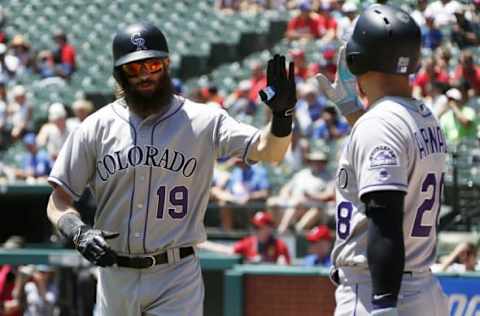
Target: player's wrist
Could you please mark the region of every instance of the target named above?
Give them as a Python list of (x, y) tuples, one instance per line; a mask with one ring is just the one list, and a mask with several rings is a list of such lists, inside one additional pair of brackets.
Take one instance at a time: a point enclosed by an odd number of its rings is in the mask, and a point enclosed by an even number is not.
[(279, 137), (285, 137), (292, 133), (293, 125), (293, 115), (286, 115), (282, 112), (283, 113), (273, 113), (272, 117), (272, 121), (270, 127), (270, 131), (274, 136)]

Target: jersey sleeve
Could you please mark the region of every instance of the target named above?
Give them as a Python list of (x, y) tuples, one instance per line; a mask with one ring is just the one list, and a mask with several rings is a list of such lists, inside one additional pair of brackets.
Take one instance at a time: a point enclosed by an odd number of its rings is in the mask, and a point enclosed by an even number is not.
[(78, 201), (88, 183), (93, 176), (95, 168), (95, 144), (88, 138), (86, 125), (83, 124), (70, 134), (63, 146), (55, 162), (48, 178), (49, 183), (61, 186), (75, 201)]
[(260, 131), (256, 128), (250, 125), (238, 122), (225, 111), (222, 111), (218, 120), (215, 132), (215, 142), (217, 149), (217, 158), (220, 158), (236, 156), (242, 158), (242, 160), (246, 160), (252, 144), (254, 144), (260, 136)]
[(390, 190), (401, 191), (407, 191), (409, 163), (409, 153), (410, 151), (408, 141), (404, 133), (406, 126), (399, 122), (394, 122), (385, 118), (373, 117), (361, 122), (357, 125), (352, 133), (350, 152), (359, 190), (359, 199), (364, 194), (369, 192)]

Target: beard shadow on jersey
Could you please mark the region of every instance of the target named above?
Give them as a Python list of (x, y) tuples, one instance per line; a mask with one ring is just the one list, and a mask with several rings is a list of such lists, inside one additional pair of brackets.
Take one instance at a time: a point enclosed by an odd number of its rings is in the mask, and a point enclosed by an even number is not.
[(133, 108), (135, 112), (142, 113), (155, 113), (167, 107), (172, 101), (174, 93), (174, 88), (169, 75), (167, 71), (156, 84), (155, 81), (145, 80), (137, 84), (148, 83), (155, 84), (155, 87), (152, 92), (142, 92), (137, 89), (136, 86), (130, 84), (125, 80), (121, 80), (118, 87), (119, 91), (116, 92), (117, 97), (124, 97), (127, 105)]

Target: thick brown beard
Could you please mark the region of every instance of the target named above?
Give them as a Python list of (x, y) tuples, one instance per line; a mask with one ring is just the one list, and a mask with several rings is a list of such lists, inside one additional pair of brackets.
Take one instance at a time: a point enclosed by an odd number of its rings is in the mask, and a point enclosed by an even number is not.
[(165, 73), (157, 83), (153, 92), (147, 95), (139, 92), (135, 87), (130, 85), (124, 79), (121, 85), (122, 85), (122, 94), (128, 106), (132, 108), (136, 113), (148, 115), (159, 112), (170, 104), (173, 98), (174, 90), (169, 74)]

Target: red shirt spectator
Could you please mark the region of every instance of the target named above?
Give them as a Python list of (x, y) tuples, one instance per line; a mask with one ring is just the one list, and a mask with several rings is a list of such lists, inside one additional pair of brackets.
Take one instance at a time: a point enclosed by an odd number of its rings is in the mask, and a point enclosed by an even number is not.
[(435, 60), (431, 58), (426, 61), (424, 66), (419, 72), (415, 78), (414, 85), (416, 89), (420, 89), (420, 93), (423, 98), (429, 95), (429, 91), (431, 88), (431, 82), (435, 81), (443, 83), (448, 83), (449, 79), (448, 72), (444, 69), (442, 69), (436, 65)]
[(463, 80), (468, 82), (469, 86), (474, 90), (476, 95), (480, 95), (480, 67), (474, 64), (472, 53), (466, 49), (462, 54), (460, 63), (457, 66), (453, 75), (451, 79), (451, 85), (458, 85), (459, 82)]
[(54, 53), (55, 57), (55, 61), (60, 65), (60, 70), (62, 77), (70, 77), (72, 73), (76, 70), (76, 51), (74, 47), (68, 43), (66, 35), (61, 32), (59, 32), (54, 35), (55, 42), (57, 43), (57, 47)]
[(61, 48), (60, 53), (61, 55), (61, 59), (62, 63), (67, 64), (73, 66), (75, 66), (76, 60), (76, 52), (74, 47), (67, 43), (65, 43)]
[(270, 213), (262, 212), (257, 212), (253, 218), (252, 222), (256, 229), (255, 235), (247, 237), (235, 243), (233, 247), (235, 253), (240, 254), (249, 262), (257, 262), (280, 263), (283, 261), (289, 265), (291, 261), (287, 245), (281, 240), (274, 237), (273, 232), (273, 219)]
[(323, 60), (322, 62), (318, 64), (314, 64), (310, 65), (310, 71), (314, 76), (318, 73), (322, 73), (324, 75), (332, 82), (336, 79), (335, 78), (337, 67), (335, 58), (336, 54), (336, 51), (332, 49), (327, 49), (322, 53), (323, 55)]
[(263, 72), (263, 67), (264, 66), (259, 63), (255, 63), (252, 67), (252, 73), (250, 81), (251, 83), (251, 87), (249, 95), (249, 99), (253, 102), (257, 102), (258, 96), (259, 91), (266, 87), (266, 75), (264, 71)]
[(336, 33), (337, 27), (337, 22), (335, 18), (331, 16), (327, 10), (322, 10), (320, 15), (318, 17), (318, 32), (320, 37), (322, 37), (327, 34), (327, 32), (331, 30), (332, 32)]
[(311, 8), (309, 2), (304, 2), (299, 5), (300, 13), (296, 16), (292, 18), (289, 22), (287, 26), (287, 30), (286, 35), (289, 40), (306, 39), (316, 38), (320, 37), (319, 28), (319, 24), (318, 15), (311, 12)]
[(294, 49), (289, 54), (295, 64), (295, 73), (296, 79), (305, 80), (306, 80), (315, 74), (314, 70), (316, 70), (315, 68), (308, 64), (306, 60), (304, 51), (300, 49)]
[(256, 236), (249, 236), (235, 243), (234, 248), (234, 252), (241, 255), (246, 258), (247, 261), (251, 262), (255, 262), (258, 260), (263, 262), (276, 263), (279, 258), (283, 256), (288, 264), (290, 264), (290, 258), (288, 248), (285, 243), (281, 240), (273, 238), (265, 246), (263, 251), (259, 251), (259, 244), (258, 240)]
[[(10, 278), (15, 274), (11, 265), (4, 265), (0, 267), (0, 304), (4, 304), (6, 301), (10, 301), (14, 299), (13, 295), (13, 291), (15, 286), (15, 280)], [(7, 314), (3, 314), (0, 308), (0, 315), (4, 316), (19, 316), (24, 315), (22, 311), (19, 307), (18, 311), (12, 311)]]

